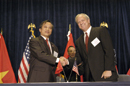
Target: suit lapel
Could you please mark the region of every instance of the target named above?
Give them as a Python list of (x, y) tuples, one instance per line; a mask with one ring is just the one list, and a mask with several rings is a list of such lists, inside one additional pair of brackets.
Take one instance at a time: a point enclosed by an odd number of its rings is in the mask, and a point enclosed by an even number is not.
[(40, 45), (43, 50), (46, 49), (48, 54), (51, 54), (50, 50), (45, 40), (44, 41), (44, 37), (43, 39), (40, 35), (39, 37), (39, 41)]
[(84, 34), (82, 34), (81, 38), (80, 42), (81, 40), (81, 45), (82, 47), (81, 50), (82, 48), (85, 53), (86, 54), (87, 54), (85, 42), (84, 44)]
[(91, 28), (90, 34), (88, 42), (88, 54), (90, 52), (91, 44), (92, 40), (93, 42), (93, 38), (94, 32), (95, 32), (93, 28)]
[[(93, 28), (92, 27), (90, 34), (88, 42), (88, 54), (90, 51), (91, 45), (92, 39), (93, 41), (93, 36), (94, 32), (95, 32)], [(81, 41), (82, 48), (80, 49), (82, 49), (86, 52), (84, 53), (87, 54), (85, 42), (84, 44), (84, 34), (82, 34), (81, 38), (80, 42)]]

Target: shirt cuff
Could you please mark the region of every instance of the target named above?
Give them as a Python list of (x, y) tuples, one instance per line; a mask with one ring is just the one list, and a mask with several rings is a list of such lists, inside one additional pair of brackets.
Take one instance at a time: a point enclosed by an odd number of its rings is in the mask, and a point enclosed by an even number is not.
[(57, 58), (56, 61), (57, 64), (59, 62), (59, 58)]
[(68, 64), (66, 65), (69, 65), (69, 60), (67, 58)]

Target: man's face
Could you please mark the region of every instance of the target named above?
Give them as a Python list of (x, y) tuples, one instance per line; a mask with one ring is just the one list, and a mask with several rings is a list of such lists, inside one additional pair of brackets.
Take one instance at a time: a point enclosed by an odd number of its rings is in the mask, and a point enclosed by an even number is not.
[(76, 51), (77, 50), (73, 47), (70, 47), (68, 51), (68, 55), (71, 57), (75, 57)]
[(86, 19), (86, 17), (82, 15), (79, 15), (77, 18), (77, 23), (80, 29), (85, 32), (86, 30), (87, 32), (87, 30), (90, 26), (90, 19)]
[(44, 23), (42, 26), (43, 27), (39, 29), (40, 32), (42, 36), (43, 36), (47, 38), (49, 38), (49, 36), (50, 36), (52, 32), (52, 29), (53, 25), (49, 22)]

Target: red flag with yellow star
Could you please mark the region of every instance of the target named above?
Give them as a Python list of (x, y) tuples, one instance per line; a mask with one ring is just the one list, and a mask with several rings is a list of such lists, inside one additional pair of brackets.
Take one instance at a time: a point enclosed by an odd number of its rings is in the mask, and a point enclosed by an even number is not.
[(16, 83), (16, 79), (13, 71), (9, 57), (5, 43), (3, 36), (0, 34), (0, 83)]
[(63, 68), (60, 62), (59, 60), (59, 62), (56, 69), (55, 74), (59, 74), (62, 70), (63, 72)]

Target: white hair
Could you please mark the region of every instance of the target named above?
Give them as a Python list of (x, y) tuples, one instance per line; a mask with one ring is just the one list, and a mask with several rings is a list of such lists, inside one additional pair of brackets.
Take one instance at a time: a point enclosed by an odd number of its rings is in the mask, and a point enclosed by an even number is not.
[(77, 23), (77, 17), (81, 15), (83, 15), (86, 19), (90, 19), (88, 15), (84, 13), (79, 13), (81, 14), (77, 14), (75, 18), (75, 22)]

